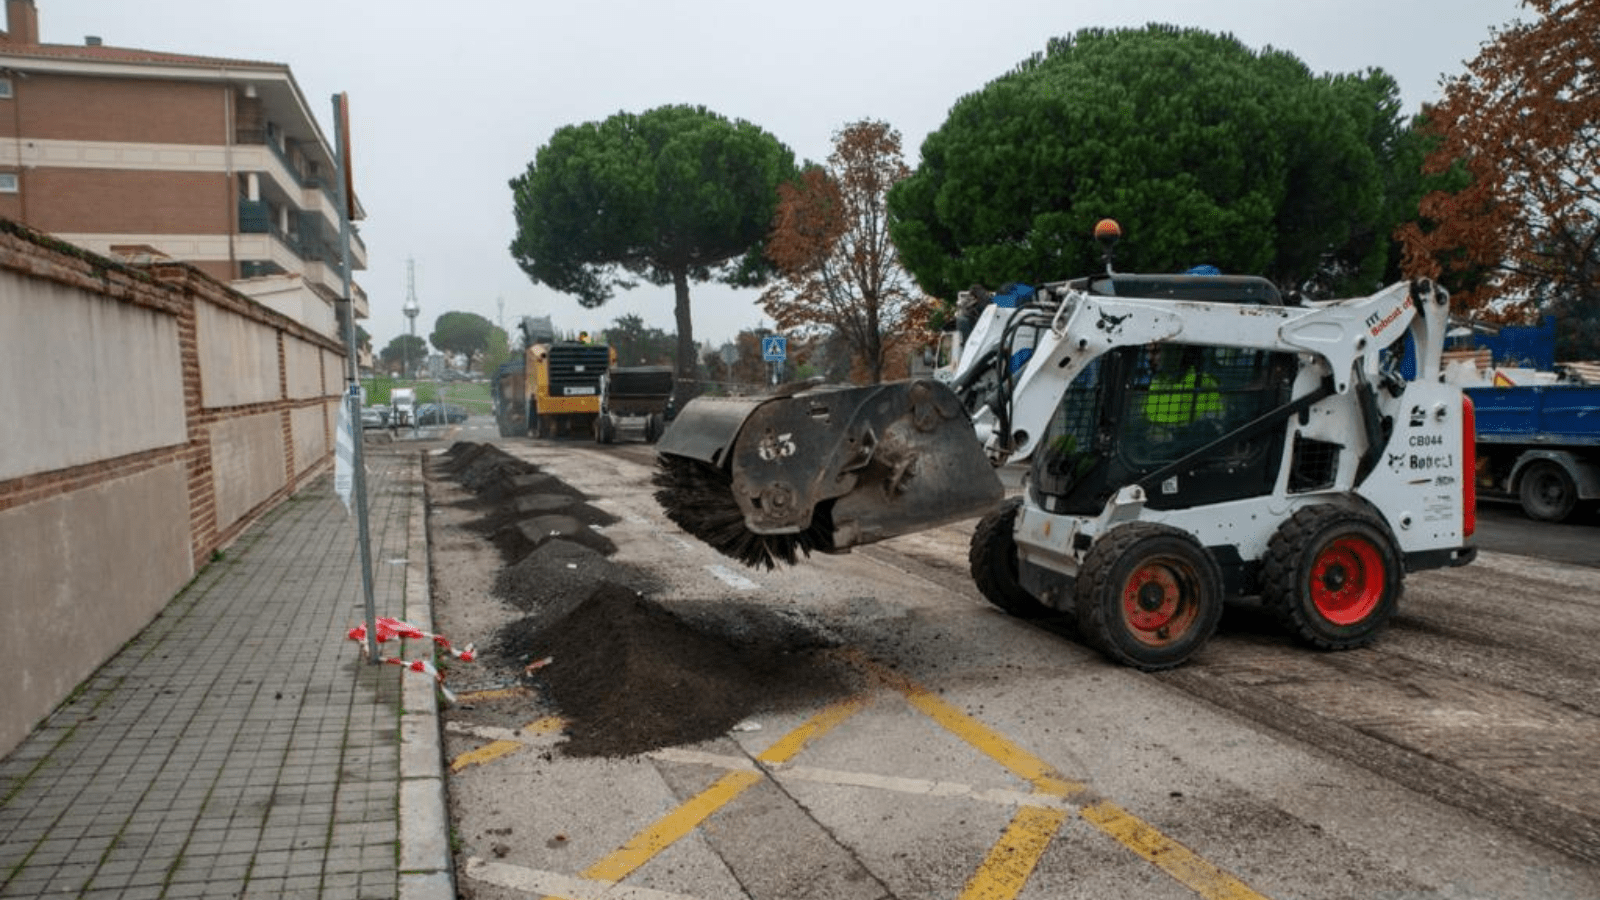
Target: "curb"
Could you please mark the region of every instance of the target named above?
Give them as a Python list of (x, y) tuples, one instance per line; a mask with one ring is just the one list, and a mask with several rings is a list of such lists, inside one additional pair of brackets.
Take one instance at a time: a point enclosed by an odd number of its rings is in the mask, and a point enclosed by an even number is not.
[[(399, 814), (399, 864), (398, 895), (401, 900), (456, 900), (449, 840), (450, 825), (446, 797), (437, 691), (430, 679), (404, 678), (402, 683), (400, 729)], [(431, 571), (426, 534), (426, 494), (422, 453), (417, 454), (414, 469), (417, 496), (410, 509), (404, 619), (426, 632), (432, 632)]]

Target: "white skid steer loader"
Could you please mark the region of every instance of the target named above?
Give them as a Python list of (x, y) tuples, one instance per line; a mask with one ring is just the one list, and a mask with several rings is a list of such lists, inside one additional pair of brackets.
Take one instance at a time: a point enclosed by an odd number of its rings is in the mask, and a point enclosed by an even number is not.
[[(981, 515), (968, 556), (973, 578), (984, 597), (1014, 615), (1071, 612), (1083, 639), (1114, 660), (1149, 671), (1180, 665), (1211, 637), (1229, 596), (1256, 596), (1301, 640), (1320, 649), (1346, 649), (1370, 643), (1397, 609), (1405, 572), (1470, 563), (1474, 556), (1473, 423), (1470, 401), (1440, 373), (1449, 296), (1430, 282), (1398, 283), (1369, 296), (1286, 307), (1270, 281), (1241, 276), (1106, 274), (1040, 286), (1023, 302), (984, 309), (951, 383), (927, 379), (862, 387), (806, 386), (773, 397), (692, 400), (658, 443), (657, 500), (683, 529), (747, 565), (775, 565)], [(1027, 461), (1024, 495), (1006, 500), (994, 466)]]

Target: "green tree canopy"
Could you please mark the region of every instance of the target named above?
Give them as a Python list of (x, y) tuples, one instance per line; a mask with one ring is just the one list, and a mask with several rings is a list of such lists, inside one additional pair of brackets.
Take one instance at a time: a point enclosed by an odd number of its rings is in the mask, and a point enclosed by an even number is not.
[(759, 280), (762, 246), (776, 205), (778, 184), (794, 175), (793, 152), (764, 130), (742, 120), (729, 120), (700, 106), (662, 106), (640, 114), (621, 112), (603, 121), (564, 126), (540, 149), (524, 173), (511, 180), (517, 231), (510, 248), (514, 260), (533, 281), (575, 296), (586, 309), (600, 307), (618, 287), (632, 288), (638, 279), (674, 287), (679, 384), (693, 385), (695, 365), (689, 283), (714, 280), (747, 285)]
[(1198, 264), (1269, 277), (1291, 290), (1317, 280), (1337, 282), (1335, 289), (1369, 290), (1381, 281), (1389, 255), (1391, 168), (1403, 133), (1396, 84), (1383, 72), (1317, 77), (1289, 52), (1249, 49), (1232, 37), (1153, 24), (1141, 30), (1087, 30), (1048, 42), (1048, 48), (954, 105), (945, 123), (925, 140), (918, 170), (890, 192), (891, 231), (905, 265), (928, 293), (947, 298), (969, 285), (1051, 280), (1083, 274), (1096, 266), (1096, 249), (1088, 238), (1097, 219), (1116, 218), (1127, 236), (1117, 251), (1119, 269), (1180, 272)]
[(487, 376), (492, 376), (499, 366), (511, 358), (513, 354), (508, 333), (498, 326), (493, 326), (490, 331), (487, 338), (487, 344), (481, 360), (482, 366), (480, 371)]
[(426, 358), (428, 351), (427, 342), (422, 338), (407, 334), (394, 337), (379, 353), (379, 357), (388, 369), (399, 371), (409, 366), (410, 372), (415, 372)]
[(436, 319), (434, 330), (429, 336), (429, 341), (442, 352), (466, 357), (466, 369), (471, 371), (474, 359), (488, 349), (490, 336), (495, 327), (492, 322), (480, 315), (473, 313), (452, 311), (444, 313)]
[(641, 316), (634, 314), (627, 314), (614, 320), (612, 326), (605, 331), (605, 342), (615, 350), (618, 364), (626, 366), (671, 364), (674, 354), (674, 338), (659, 328), (646, 326)]

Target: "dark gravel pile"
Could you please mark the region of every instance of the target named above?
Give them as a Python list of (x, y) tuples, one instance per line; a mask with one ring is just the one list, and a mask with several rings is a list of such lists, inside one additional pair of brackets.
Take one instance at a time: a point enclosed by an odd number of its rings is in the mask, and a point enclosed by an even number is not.
[[(825, 652), (836, 643), (821, 625), (765, 606), (720, 600), (675, 604), (672, 611), (648, 598), (654, 583), (643, 573), (613, 561), (614, 542), (593, 527), (613, 524), (617, 519), (587, 504), (584, 494), (493, 445), (458, 443), (430, 464), (428, 477), (453, 479), (476, 495), (466, 503), (484, 514), (468, 526), (499, 549), (505, 564), (496, 575), (492, 593), (527, 615), (499, 630), (481, 662), (535, 687), (568, 723), (565, 755), (621, 757), (720, 737), (742, 721), (766, 712), (818, 706), (859, 689), (859, 675)], [(553, 662), (530, 673), (527, 664), (547, 657)]]
[(533, 623), (552, 623), (585, 599), (598, 584), (609, 582), (622, 584), (634, 590), (645, 590), (648, 586), (643, 577), (614, 563), (598, 550), (567, 540), (553, 540), (530, 552), (518, 562), (504, 567), (496, 574), (493, 593), (531, 616)]
[(545, 625), (533, 616), (509, 625), (497, 635), (491, 652), (512, 666), (550, 657), (552, 661), (529, 677), (568, 722), (563, 752), (570, 756), (627, 756), (670, 746), (695, 743), (722, 736), (743, 721), (761, 713), (820, 705), (860, 688), (853, 670), (826, 655), (827, 638), (784, 621), (762, 623), (745, 609), (730, 617), (711, 616), (681, 617), (625, 586), (604, 582), (560, 618)]

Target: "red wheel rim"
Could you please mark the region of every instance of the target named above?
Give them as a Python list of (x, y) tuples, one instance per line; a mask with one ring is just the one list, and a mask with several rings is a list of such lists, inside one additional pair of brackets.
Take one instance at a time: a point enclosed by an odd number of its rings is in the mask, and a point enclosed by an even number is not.
[(1317, 557), (1311, 571), (1310, 590), (1312, 600), (1318, 612), (1329, 621), (1340, 626), (1357, 624), (1370, 615), (1379, 605), (1385, 590), (1384, 564), (1377, 548), (1369, 541), (1356, 537), (1343, 537), (1328, 545)]
[(1165, 646), (1182, 638), (1197, 619), (1199, 610), (1195, 600), (1196, 584), (1192, 574), (1166, 561), (1153, 561), (1141, 566), (1131, 573), (1124, 586), (1122, 600), (1123, 619), (1129, 634), (1142, 643), (1151, 646)]

